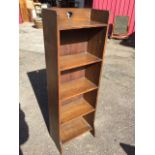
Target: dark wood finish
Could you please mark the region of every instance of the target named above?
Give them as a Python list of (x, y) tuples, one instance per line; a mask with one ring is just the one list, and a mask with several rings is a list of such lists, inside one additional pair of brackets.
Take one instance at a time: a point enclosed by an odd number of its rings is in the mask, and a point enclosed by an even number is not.
[(73, 21), (75, 22), (64, 23), (63, 25), (59, 26), (59, 30), (63, 30), (74, 29), (79, 29), (77, 28), (81, 29), (83, 28), (98, 27), (104, 27), (108, 25), (106, 24), (94, 21), (83, 21), (85, 22), (81, 21), (80, 22), (78, 21)]
[[(60, 8), (54, 8), (50, 9), (49, 7), (49, 10), (55, 10), (57, 14), (58, 22), (58, 27), (59, 27), (67, 22), (67, 23), (71, 22), (75, 22), (77, 21), (81, 22), (90, 21), (91, 9), (86, 9), (82, 8), (78, 9), (74, 8), (62, 8), (64, 9)], [(69, 19), (68, 20), (67, 13), (68, 12), (72, 12), (73, 14), (71, 18)]]
[(61, 72), (61, 75), (60, 80), (62, 87), (63, 85), (64, 84), (68, 82), (70, 82), (74, 80), (75, 81), (81, 78), (84, 78), (85, 76), (85, 68), (81, 67), (80, 68), (76, 68), (74, 69)]
[(89, 18), (93, 21), (99, 22), (103, 23), (108, 24), (109, 16), (109, 11), (105, 11), (104, 9), (104, 11), (100, 10), (94, 10), (96, 9), (92, 10), (91, 17)]
[(49, 99), (49, 103), (50, 133), (58, 148), (62, 154), (62, 144), (76, 137), (85, 132), (91, 131), (94, 136), (95, 131), (94, 124), (97, 102), (99, 86), (100, 86), (101, 74), (102, 67), (108, 28), (108, 21), (109, 15), (108, 11), (103, 11), (87, 9), (64, 8), (64, 9), (55, 8), (53, 9), (43, 9), (43, 20), (44, 38), (47, 74), (48, 93)]
[(87, 8), (92, 8), (93, 6), (93, 0), (85, 0), (85, 4), (84, 7)]
[[(44, 35), (45, 55), (46, 60), (47, 80), (48, 95), (49, 109), (49, 126), (50, 134), (55, 142), (55, 143), (62, 154), (60, 135), (60, 110), (61, 106), (59, 106), (59, 62), (58, 51), (57, 53), (59, 46), (59, 39), (57, 25), (57, 16), (55, 11), (49, 10), (44, 9), (42, 12), (43, 16), (43, 31)], [(50, 36), (49, 34), (50, 31)]]
[(74, 30), (68, 30), (60, 31), (60, 55), (62, 56), (74, 54), (79, 54), (87, 51), (88, 40), (88, 36), (85, 34), (88, 34), (88, 29), (76, 29)]
[(92, 31), (90, 32), (92, 33), (89, 38), (88, 45), (88, 52), (102, 59), (103, 55), (103, 51), (104, 47), (103, 40), (107, 39), (106, 38), (107, 27), (103, 27), (105, 28), (100, 29), (102, 28), (95, 29)]
[(82, 134), (86, 132), (91, 130), (92, 129), (90, 125), (82, 118), (78, 118), (74, 120), (73, 120), (62, 125), (61, 126), (61, 138), (63, 143), (65, 143), (74, 138), (77, 137)]
[(91, 113), (87, 115), (84, 116), (84, 117), (87, 122), (91, 127), (91, 132), (93, 136), (96, 136), (95, 131), (94, 119), (95, 117), (95, 112)]
[(88, 93), (83, 94), (84, 101), (85, 99), (92, 107), (96, 109), (96, 106), (97, 94), (98, 89), (95, 90)]
[(81, 116), (83, 116), (89, 113), (94, 111), (95, 110), (93, 106), (82, 97), (81, 98), (75, 99), (73, 100), (75, 101), (67, 102), (69, 103), (63, 105), (62, 108), (62, 112), (61, 123), (64, 123), (71, 120)]
[(102, 61), (102, 60), (93, 55), (90, 54), (86, 52), (87, 53), (78, 54), (63, 56), (60, 58), (60, 70), (62, 71), (75, 68), (78, 67), (80, 67), (86, 65), (91, 64)]
[(97, 87), (97, 86), (89, 80), (85, 78), (80, 78), (80, 79), (69, 81), (71, 82), (67, 82), (61, 85), (60, 88), (60, 100), (63, 101), (79, 95), (93, 90), (98, 88)]
[(101, 63), (99, 61), (99, 63), (92, 65), (88, 66), (85, 71), (85, 77), (88, 79), (97, 86), (99, 86), (99, 80), (101, 67)]

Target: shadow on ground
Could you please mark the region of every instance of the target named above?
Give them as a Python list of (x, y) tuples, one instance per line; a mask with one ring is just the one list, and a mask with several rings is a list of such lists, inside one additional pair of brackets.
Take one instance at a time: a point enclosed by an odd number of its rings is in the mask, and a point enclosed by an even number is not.
[(122, 45), (130, 47), (135, 48), (135, 32), (130, 35), (129, 36), (127, 39), (123, 39), (120, 43)]
[(26, 142), (28, 140), (29, 136), (29, 129), (27, 124), (25, 120), (25, 115), (20, 106), (20, 103), (19, 105), (19, 146), (20, 144), (19, 149), (19, 155), (23, 155), (22, 151), (20, 147), (20, 146)]
[(128, 155), (135, 155), (135, 147), (127, 144), (121, 143), (120, 144), (120, 145), (126, 153)]
[(48, 130), (49, 128), (48, 121), (49, 123), (48, 116), (48, 100), (47, 89), (46, 74), (46, 70), (44, 69), (39, 70), (30, 72), (27, 73), (27, 74), (31, 83), (32, 87), (34, 92), (40, 108), (45, 122), (47, 127)]

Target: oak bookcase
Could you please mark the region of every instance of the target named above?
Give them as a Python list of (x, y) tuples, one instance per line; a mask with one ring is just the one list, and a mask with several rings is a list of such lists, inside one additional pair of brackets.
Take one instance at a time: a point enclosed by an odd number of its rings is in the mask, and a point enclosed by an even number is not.
[(46, 67), (47, 75), (47, 81), (49, 109), (49, 128), (50, 134), (54, 141), (61, 154), (63, 153), (62, 145), (72, 139), (88, 131), (95, 135), (94, 121), (97, 103), (97, 98), (99, 86), (101, 70), (102, 66), (105, 47), (107, 36), (109, 13), (108, 11), (103, 11), (90, 9), (64, 8), (50, 8), (42, 10), (43, 22), (44, 41), (45, 49)]

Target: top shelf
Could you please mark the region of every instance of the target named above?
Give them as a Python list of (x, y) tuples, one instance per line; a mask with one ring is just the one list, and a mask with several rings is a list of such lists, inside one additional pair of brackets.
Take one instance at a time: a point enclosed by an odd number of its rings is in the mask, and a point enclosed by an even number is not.
[(93, 21), (87, 21), (83, 22), (85, 21), (79, 22), (80, 21), (76, 22), (71, 21), (69, 22), (69, 21), (62, 24), (59, 24), (61, 25), (57, 28), (60, 30), (66, 30), (73, 29), (86, 28), (101, 27), (105, 27), (109, 25), (104, 23)]

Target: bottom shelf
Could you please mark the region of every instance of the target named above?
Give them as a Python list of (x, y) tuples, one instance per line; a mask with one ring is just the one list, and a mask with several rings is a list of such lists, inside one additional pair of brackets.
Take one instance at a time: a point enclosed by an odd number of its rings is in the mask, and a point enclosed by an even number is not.
[(64, 143), (84, 133), (91, 130), (92, 129), (90, 125), (83, 119), (85, 118), (78, 118), (61, 125), (61, 137), (62, 143)]

